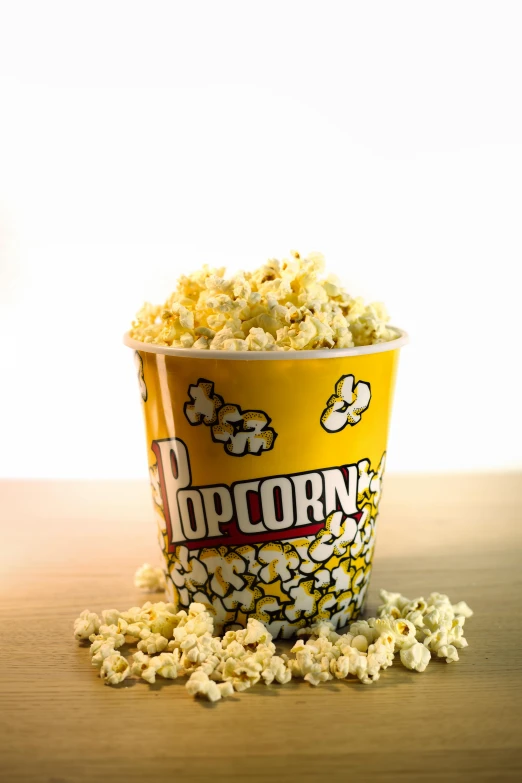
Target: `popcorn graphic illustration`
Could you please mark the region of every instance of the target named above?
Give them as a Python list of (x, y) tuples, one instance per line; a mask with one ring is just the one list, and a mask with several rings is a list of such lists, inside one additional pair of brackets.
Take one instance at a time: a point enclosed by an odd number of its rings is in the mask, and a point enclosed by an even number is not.
[(144, 402), (146, 402), (148, 398), (148, 394), (144, 376), (143, 364), (143, 360), (139, 352), (135, 350), (134, 356), (134, 360), (135, 364), (138, 374), (138, 379), (140, 390), (141, 396)]
[(197, 426), (202, 423), (211, 428), (212, 440), (217, 443), (223, 443), (225, 453), (234, 456), (243, 456), (247, 454), (259, 455), (263, 452), (273, 448), (277, 434), (273, 428), (269, 427), (271, 420), (263, 411), (253, 410), (242, 411), (238, 405), (225, 403), (222, 397), (214, 392), (214, 383), (201, 377), (196, 385), (191, 385), (188, 390), (190, 401), (185, 403), (184, 408), (185, 415), (191, 425)]
[(192, 425), (196, 425), (202, 422), (208, 426), (215, 424), (217, 417), (217, 410), (224, 405), (224, 400), (218, 395), (214, 393), (214, 386), (213, 382), (203, 379), (199, 379), (197, 385), (190, 385), (188, 392), (192, 402), (186, 402), (184, 406), (184, 411), (187, 418)]
[(352, 427), (361, 420), (362, 413), (368, 408), (371, 398), (370, 384), (361, 380), (354, 386), (354, 375), (342, 375), (335, 385), (335, 394), (328, 399), (326, 406), (321, 415), (320, 422), (322, 427), (328, 432), (338, 432), (344, 429), (348, 423)]

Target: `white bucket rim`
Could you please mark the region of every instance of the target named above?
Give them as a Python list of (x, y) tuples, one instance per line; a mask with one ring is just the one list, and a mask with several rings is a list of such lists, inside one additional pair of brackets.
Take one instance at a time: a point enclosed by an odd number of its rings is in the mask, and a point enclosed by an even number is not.
[(314, 359), (330, 359), (350, 357), (380, 353), (400, 349), (409, 343), (409, 336), (405, 331), (393, 326), (387, 327), (398, 335), (396, 339), (376, 344), (346, 348), (319, 349), (298, 351), (228, 351), (204, 349), (175, 348), (137, 341), (130, 337), (130, 332), (125, 333), (123, 340), (125, 345), (137, 351), (196, 359), (213, 359), (239, 361), (279, 361), (284, 360), (288, 361)]

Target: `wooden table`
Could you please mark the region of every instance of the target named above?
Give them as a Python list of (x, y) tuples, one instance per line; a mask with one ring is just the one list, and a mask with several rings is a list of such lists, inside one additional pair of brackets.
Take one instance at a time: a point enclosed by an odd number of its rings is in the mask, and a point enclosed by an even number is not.
[(465, 628), (470, 645), (457, 664), (432, 663), (424, 674), (410, 673), (397, 663), (372, 686), (337, 681), (315, 689), (299, 681), (284, 687), (260, 687), (215, 705), (190, 698), (180, 681), (165, 681), (153, 686), (133, 681), (116, 688), (105, 687), (91, 667), (87, 650), (72, 640), (72, 621), (82, 609), (125, 608), (146, 600), (133, 586), (133, 570), (145, 560), (158, 561), (146, 483), (3, 482), (0, 486), (1, 531), (0, 562), (1, 661), (0, 670), (0, 779), (6, 783), (21, 781), (56, 783), (103, 780), (112, 783), (157, 780), (230, 782), (363, 780), (396, 781), (493, 781), (522, 779), (522, 634), (521, 625), (522, 475), (387, 477), (381, 511), (374, 573), (367, 610), (374, 613), (379, 586), (414, 596), (436, 590), (467, 601), (476, 612)]

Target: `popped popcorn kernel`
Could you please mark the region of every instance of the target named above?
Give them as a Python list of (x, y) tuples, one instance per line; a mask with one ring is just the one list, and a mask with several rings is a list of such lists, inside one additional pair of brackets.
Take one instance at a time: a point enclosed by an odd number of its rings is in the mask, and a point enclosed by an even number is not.
[(258, 683), (261, 678), (262, 665), (250, 654), (239, 659), (230, 657), (226, 660), (222, 675), (225, 681), (230, 681), (235, 691), (243, 691)]
[[(145, 680), (150, 684), (154, 683), (157, 675), (166, 679), (176, 679), (182, 669), (179, 658), (179, 650), (174, 653), (167, 653), (163, 652), (155, 657), (151, 657), (139, 652), (135, 654), (132, 667), (132, 673), (138, 674), (141, 678)], [(138, 658), (139, 654), (143, 657)]]
[[(145, 563), (137, 569), (134, 578), (134, 583), (136, 587), (144, 592), (148, 592), (152, 593), (157, 592), (164, 592), (165, 588), (165, 576), (162, 568), (152, 566), (148, 563)], [(191, 347), (193, 345), (185, 346), (183, 347)]]
[(252, 272), (241, 272), (227, 279), (223, 268), (213, 269), (207, 266), (187, 276), (181, 276), (174, 291), (161, 307), (146, 303), (137, 314), (129, 334), (138, 341), (177, 348), (192, 348), (201, 350), (250, 351), (285, 351), (342, 348), (380, 343), (395, 339), (398, 335), (387, 326), (389, 317), (382, 303), (365, 304), (360, 297), (354, 298), (343, 289), (338, 279), (332, 275), (324, 276), (324, 259), (322, 254), (313, 252), (304, 257), (292, 250), (291, 258), (280, 261), (273, 259)]
[(160, 634), (151, 632), (138, 643), (138, 650), (145, 652), (150, 655), (161, 652), (167, 648), (168, 644), (168, 640)]
[(78, 641), (83, 640), (87, 640), (92, 634), (96, 634), (98, 632), (100, 625), (100, 620), (97, 614), (93, 613), (86, 609), (85, 609), (75, 621), (73, 625), (74, 637)]
[(361, 634), (353, 638), (352, 642), (352, 646), (360, 652), (367, 652), (368, 648), (368, 641), (365, 636)]
[(144, 671), (149, 667), (150, 661), (150, 657), (146, 654), (141, 651), (139, 651), (133, 655), (133, 660), (131, 666), (131, 675), (141, 676)]
[[(200, 670), (192, 673), (185, 686), (190, 695), (205, 697), (212, 702), (220, 700), (223, 694), (217, 683), (209, 679), (208, 675)], [(230, 690), (231, 685), (228, 685), (228, 693)]]
[(103, 610), (101, 614), (102, 624), (107, 626), (112, 625), (118, 625), (118, 621), (120, 620), (121, 616), (119, 611), (115, 609), (107, 609)]
[(130, 665), (124, 656), (117, 652), (116, 652), (104, 659), (100, 671), (100, 677), (109, 685), (117, 685), (128, 677), (130, 673)]
[(414, 643), (411, 647), (400, 649), (400, 659), (402, 664), (407, 668), (415, 671), (424, 672), (429, 663), (431, 658), (431, 654), (427, 647), (419, 642)]
[(91, 645), (90, 652), (92, 665), (98, 668), (101, 667), (105, 659), (116, 652), (113, 638), (103, 639), (94, 641)]
[(280, 684), (286, 684), (292, 679), (292, 673), (291, 669), (287, 667), (286, 663), (281, 656), (273, 655), (268, 662), (266, 668), (260, 673), (266, 685), (269, 685), (275, 681)]
[(231, 696), (235, 693), (232, 684), (228, 681), (222, 683), (218, 683), (218, 688), (220, 692), (222, 698), (226, 698)]
[(462, 601), (452, 606), (452, 608), (456, 616), (461, 616), (467, 619), (473, 616), (473, 612), (466, 602)]
[(125, 637), (120, 628), (116, 625), (100, 625), (98, 634), (92, 634), (89, 638), (92, 644), (97, 641), (101, 641), (112, 640), (115, 648), (121, 647), (125, 642)]

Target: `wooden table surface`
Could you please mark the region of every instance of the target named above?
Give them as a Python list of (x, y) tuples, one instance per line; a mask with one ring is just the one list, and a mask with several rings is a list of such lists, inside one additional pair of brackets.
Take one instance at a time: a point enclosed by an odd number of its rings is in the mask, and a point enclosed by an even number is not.
[(72, 621), (82, 609), (127, 608), (147, 599), (133, 587), (133, 572), (144, 560), (159, 562), (147, 484), (139, 482), (0, 482), (0, 779), (6, 783), (21, 781), (56, 783), (103, 780), (112, 783), (157, 780), (230, 782), (359, 780), (398, 781), (479, 781), (522, 780), (522, 575), (522, 475), (500, 475), (387, 477), (378, 528), (378, 541), (367, 613), (374, 613), (379, 586), (414, 596), (436, 590), (467, 601), (476, 613), (465, 625), (469, 645), (456, 665), (434, 661), (422, 675), (395, 665), (372, 686), (336, 681), (315, 689), (301, 681), (282, 687), (259, 687), (214, 705), (190, 697), (180, 681), (164, 681), (154, 686), (132, 681), (116, 688), (105, 687), (90, 664), (88, 651), (72, 639)]

